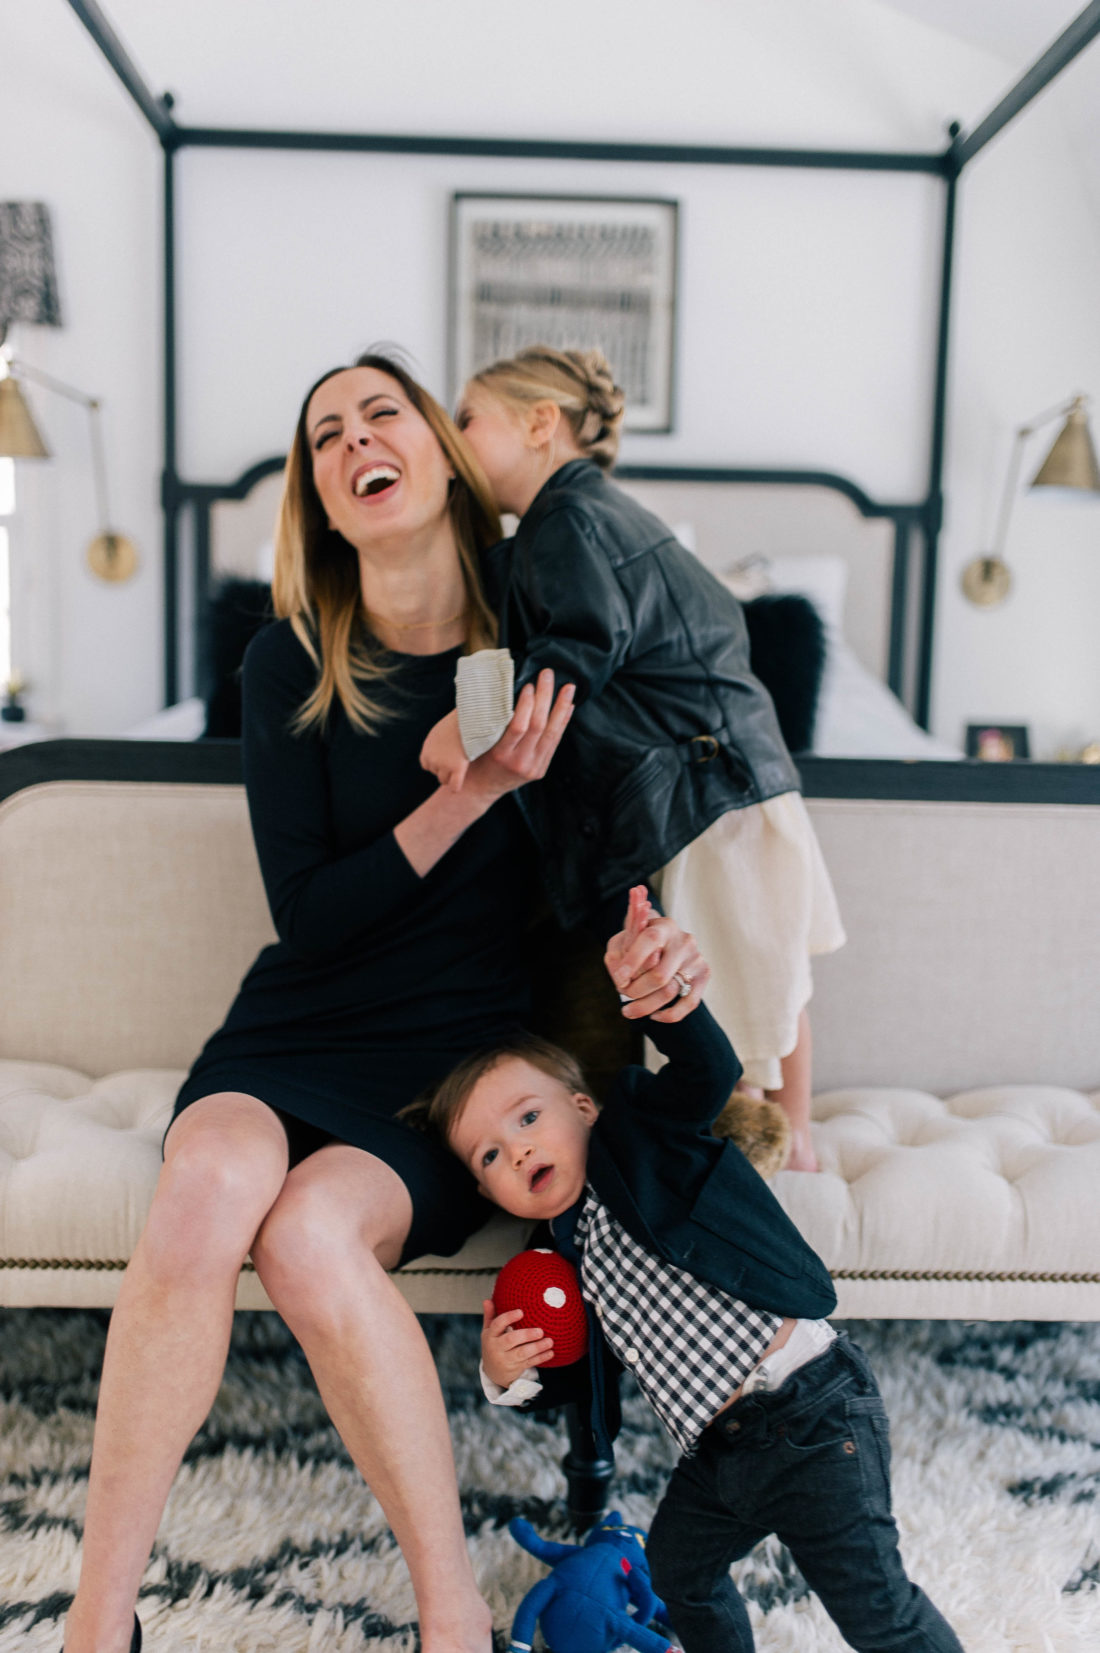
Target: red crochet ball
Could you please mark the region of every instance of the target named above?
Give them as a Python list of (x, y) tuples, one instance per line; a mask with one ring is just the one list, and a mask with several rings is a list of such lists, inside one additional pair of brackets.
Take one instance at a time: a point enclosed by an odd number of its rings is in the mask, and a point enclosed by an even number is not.
[(586, 1353), (588, 1342), (586, 1316), (576, 1271), (568, 1261), (552, 1250), (539, 1248), (523, 1251), (509, 1261), (499, 1272), (492, 1294), (495, 1312), (501, 1314), (517, 1308), (523, 1310), (523, 1319), (517, 1325), (539, 1327), (555, 1342), (552, 1357), (540, 1364), (549, 1368), (571, 1364)]

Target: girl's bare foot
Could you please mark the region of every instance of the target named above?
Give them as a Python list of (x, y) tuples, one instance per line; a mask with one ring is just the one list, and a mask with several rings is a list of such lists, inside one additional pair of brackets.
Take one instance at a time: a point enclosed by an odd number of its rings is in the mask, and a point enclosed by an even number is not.
[(801, 1130), (793, 1130), (790, 1153), (782, 1169), (809, 1172), (817, 1172), (820, 1168), (814, 1148), (809, 1126)]

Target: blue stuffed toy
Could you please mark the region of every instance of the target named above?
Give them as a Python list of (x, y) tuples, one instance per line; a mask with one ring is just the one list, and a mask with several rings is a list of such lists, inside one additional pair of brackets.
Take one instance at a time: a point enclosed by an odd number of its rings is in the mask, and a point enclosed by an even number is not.
[(668, 1611), (652, 1589), (643, 1530), (623, 1523), (620, 1513), (613, 1510), (586, 1536), (581, 1546), (543, 1540), (526, 1520), (513, 1519), (508, 1526), (513, 1537), (524, 1549), (553, 1568), (553, 1572), (530, 1589), (517, 1611), (512, 1628), (511, 1653), (530, 1653), (537, 1622), (552, 1653), (607, 1653), (624, 1643), (643, 1653), (680, 1653), (668, 1637), (647, 1628), (653, 1619), (664, 1621)]

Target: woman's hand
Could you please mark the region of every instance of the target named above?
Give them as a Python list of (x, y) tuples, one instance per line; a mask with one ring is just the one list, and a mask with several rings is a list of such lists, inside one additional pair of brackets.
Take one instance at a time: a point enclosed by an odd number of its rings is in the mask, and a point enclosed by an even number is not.
[(609, 940), (604, 959), (605, 966), (621, 996), (630, 1001), (623, 1004), (623, 1016), (631, 1020), (649, 1016), (660, 1022), (679, 1022), (698, 1006), (710, 978), (710, 969), (701, 954), (693, 936), (681, 929), (672, 918), (654, 913), (644, 885), (632, 888), (623, 930)]
[(488, 1378), (505, 1390), (526, 1370), (539, 1365), (553, 1355), (553, 1340), (543, 1335), (541, 1328), (517, 1327), (515, 1323), (523, 1318), (523, 1309), (514, 1309), (497, 1316), (491, 1299), (483, 1301), (482, 1364)]
[(498, 742), (486, 753), (469, 766), (463, 788), (464, 793), (472, 793), (485, 801), (486, 807), (500, 797), (545, 774), (572, 714), (575, 686), (568, 682), (554, 697), (554, 672), (548, 668), (540, 672), (536, 685), (527, 684), (520, 693), (510, 722)]

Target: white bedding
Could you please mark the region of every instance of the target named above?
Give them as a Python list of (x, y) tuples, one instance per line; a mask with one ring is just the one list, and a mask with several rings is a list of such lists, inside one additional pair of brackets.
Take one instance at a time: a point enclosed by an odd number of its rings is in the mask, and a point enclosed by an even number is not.
[(121, 738), (144, 740), (193, 741), (202, 737), (206, 721), (206, 706), (201, 698), (192, 697), (164, 709), (123, 731)]
[(963, 757), (962, 752), (922, 730), (887, 686), (870, 673), (840, 636), (827, 627), (826, 634), (826, 663), (819, 699), (813, 745), (815, 755), (834, 756), (953, 759)]
[(840, 555), (751, 556), (719, 576), (738, 598), (745, 601), (767, 592), (797, 593), (812, 601), (825, 626), (826, 660), (816, 717), (813, 753), (824, 756), (946, 759), (961, 758), (962, 752), (922, 730), (886, 684), (863, 665), (844, 638), (843, 621), (848, 567)]

